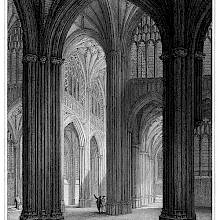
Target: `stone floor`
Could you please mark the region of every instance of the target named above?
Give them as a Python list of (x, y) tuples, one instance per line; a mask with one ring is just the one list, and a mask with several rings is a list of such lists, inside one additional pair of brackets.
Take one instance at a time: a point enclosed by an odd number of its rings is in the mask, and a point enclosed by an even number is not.
[[(98, 214), (95, 208), (83, 208), (85, 209), (79, 208), (66, 208), (66, 211), (64, 215), (65, 216), (65, 220), (85, 220), (89, 219), (94, 220), (100, 219), (99, 220), (152, 220), (156, 220), (160, 219), (158, 218), (160, 214), (161, 209), (155, 208), (147, 208), (135, 209), (132, 214), (129, 214), (121, 216), (110, 216), (103, 214)], [(196, 210), (197, 216), (197, 220), (211, 220), (211, 209), (203, 209), (201, 208)], [(19, 218), (21, 211), (11, 210), (8, 213), (8, 219), (6, 220), (19, 220)]]

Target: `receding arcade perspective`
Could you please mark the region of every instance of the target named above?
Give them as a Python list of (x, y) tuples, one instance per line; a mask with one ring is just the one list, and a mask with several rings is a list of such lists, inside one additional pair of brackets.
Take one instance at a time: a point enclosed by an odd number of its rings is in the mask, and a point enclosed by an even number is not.
[(8, 0), (7, 71), (7, 198), (8, 220), (113, 219), (122, 219), (125, 214), (127, 219), (172, 220), (211, 220), (212, 214), (212, 0), (206, 0), (73, 0), (37, 0), (33, 1), (19, 0)]

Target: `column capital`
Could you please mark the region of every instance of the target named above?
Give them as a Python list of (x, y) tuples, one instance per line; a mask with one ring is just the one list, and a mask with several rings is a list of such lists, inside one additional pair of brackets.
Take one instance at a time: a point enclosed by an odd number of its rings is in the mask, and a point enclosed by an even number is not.
[(170, 52), (163, 52), (161, 56), (159, 57), (162, 61), (166, 61), (172, 58), (173, 57), (183, 57), (187, 56), (188, 52), (187, 54), (187, 49), (180, 47), (179, 47), (172, 49), (172, 50), (171, 54)]
[(175, 57), (186, 57), (187, 55), (187, 49), (186, 49), (182, 47), (176, 47), (178, 48), (174, 48), (172, 51), (172, 55)]
[(42, 63), (46, 63), (47, 59), (48, 60), (46, 56), (43, 56), (39, 58), (39, 61)]
[(169, 53), (167, 52), (166, 52), (162, 53), (163, 54), (159, 57), (162, 61), (166, 61), (170, 59), (171, 57)]
[(23, 58), (23, 62), (28, 63), (32, 63), (30, 62), (34, 63), (32, 62), (37, 62), (38, 58), (38, 56), (34, 54), (26, 54)]
[(56, 57), (51, 57), (51, 63), (53, 64), (62, 65), (64, 61), (64, 59)]
[(101, 159), (102, 157), (103, 159), (103, 155), (101, 154), (97, 156), (97, 157)]
[(198, 50), (195, 54), (195, 58), (198, 60), (202, 60), (200, 61), (204, 60), (205, 56), (206, 56), (203, 52), (199, 51)]

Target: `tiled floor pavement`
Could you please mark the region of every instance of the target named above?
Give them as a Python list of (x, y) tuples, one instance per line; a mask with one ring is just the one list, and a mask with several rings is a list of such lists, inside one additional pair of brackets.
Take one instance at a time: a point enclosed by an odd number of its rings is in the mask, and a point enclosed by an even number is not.
[[(65, 220), (97, 220), (148, 220), (159, 220), (159, 217), (161, 209), (155, 208), (147, 208), (135, 209), (132, 214), (129, 214), (121, 216), (110, 216), (103, 214), (98, 214), (95, 208), (83, 208), (85, 209), (79, 208), (66, 208), (66, 211), (64, 215), (65, 216)], [(209, 209), (201, 209), (201, 208), (196, 210), (197, 216), (197, 220), (211, 220), (211, 210)], [(9, 212), (7, 220), (19, 220), (20, 212), (21, 211), (13, 211), (13, 210)]]

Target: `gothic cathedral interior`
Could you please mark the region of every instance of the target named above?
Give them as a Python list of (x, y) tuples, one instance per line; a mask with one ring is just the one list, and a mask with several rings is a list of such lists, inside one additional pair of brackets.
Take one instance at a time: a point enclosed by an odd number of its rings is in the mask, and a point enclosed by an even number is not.
[[(7, 71), (7, 192), (8, 220), (37, 220), (90, 219), (90, 217), (80, 218), (81, 214), (90, 210), (96, 211), (96, 196), (106, 196), (105, 213), (91, 219), (106, 219), (112, 216), (116, 219), (126, 215), (128, 219), (140, 219), (181, 220), (211, 219), (212, 197), (212, 0), (36, 0), (8, 0)], [(149, 211), (153, 213), (151, 218), (146, 216)], [(200, 217), (208, 213), (209, 217)]]

